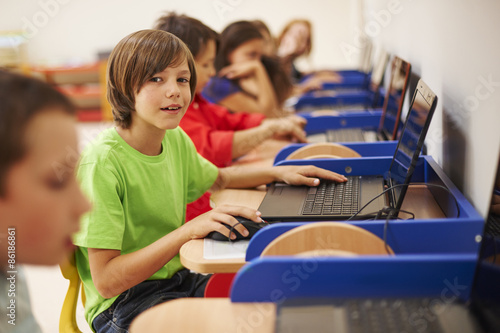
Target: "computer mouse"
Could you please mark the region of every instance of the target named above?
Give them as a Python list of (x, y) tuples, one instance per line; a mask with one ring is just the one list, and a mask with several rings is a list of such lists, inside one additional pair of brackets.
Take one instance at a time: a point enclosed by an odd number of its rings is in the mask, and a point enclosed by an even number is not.
[[(259, 223), (240, 216), (233, 216), (249, 231), (249, 235), (245, 237), (240, 234), (237, 230), (233, 228), (233, 232), (237, 237), (234, 239), (228, 239), (228, 237), (216, 231), (210, 233), (205, 237), (207, 238), (219, 241), (228, 241), (228, 240), (232, 241), (247, 240), (251, 239), (256, 232), (262, 228), (268, 225), (268, 223), (264, 222)], [(229, 229), (232, 227), (226, 224), (225, 224), (223, 225)]]

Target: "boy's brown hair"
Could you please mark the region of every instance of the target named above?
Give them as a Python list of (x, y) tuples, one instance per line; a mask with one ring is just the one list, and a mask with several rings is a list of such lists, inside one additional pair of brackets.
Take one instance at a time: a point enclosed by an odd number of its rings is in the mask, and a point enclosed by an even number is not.
[(113, 50), (108, 60), (107, 77), (107, 98), (111, 105), (114, 119), (117, 124), (123, 128), (128, 128), (131, 123), (131, 114), (135, 109), (135, 96), (144, 84), (156, 74), (163, 71), (169, 66), (176, 66), (186, 60), (191, 74), (191, 78), (189, 83), (191, 92), (191, 102), (194, 97), (196, 85), (196, 72), (193, 57), (187, 46), (177, 37), (165, 31), (153, 30), (142, 30), (131, 34), (122, 39)]
[(185, 15), (180, 15), (173, 12), (168, 12), (157, 20), (154, 29), (170, 32), (182, 40), (188, 47), (195, 58), (203, 51), (209, 41), (212, 40), (218, 44), (218, 35), (215, 31), (196, 19)]
[(13, 165), (24, 157), (27, 151), (24, 135), (27, 127), (31, 120), (40, 113), (52, 110), (56, 110), (71, 115), (75, 115), (75, 109), (69, 99), (46, 83), (36, 79), (6, 71), (0, 69), (0, 179), (0, 196), (5, 195), (6, 177), (9, 170)]

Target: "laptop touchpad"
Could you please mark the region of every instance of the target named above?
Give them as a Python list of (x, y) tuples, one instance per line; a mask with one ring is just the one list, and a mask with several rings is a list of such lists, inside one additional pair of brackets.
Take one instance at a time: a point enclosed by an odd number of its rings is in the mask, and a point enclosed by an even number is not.
[(265, 200), (260, 204), (259, 210), (262, 214), (263, 217), (277, 217), (296, 216), (301, 210), (304, 202), (305, 194), (307, 191), (307, 187), (303, 186), (295, 186), (276, 184), (272, 192), (267, 194)]

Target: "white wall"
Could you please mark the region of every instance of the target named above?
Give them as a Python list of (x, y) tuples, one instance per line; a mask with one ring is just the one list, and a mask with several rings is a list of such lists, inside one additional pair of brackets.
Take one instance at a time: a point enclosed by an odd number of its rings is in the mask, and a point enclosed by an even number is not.
[(374, 39), (377, 44), (393, 54), (397, 54), (412, 63), (413, 69), (438, 95), (438, 105), (427, 140), (429, 152), (484, 217), (487, 213), (500, 149), (500, 46), (498, 35), (500, 28), (500, 2), (491, 0), (476, 1), (458, 0), (435, 1), (429, 0), (412, 1), (408, 0), (364, 0), (364, 24), (360, 27)]
[(312, 20), (314, 27), (313, 40), (315, 44), (311, 59), (314, 66), (324, 67), (328, 66), (345, 67), (357, 63), (357, 58), (347, 59), (338, 46), (341, 41), (348, 39), (353, 27), (352, 5), (349, 1), (336, 0), (332, 1), (310, 0), (306, 2), (299, 0), (175, 0), (124, 0), (120, 1), (102, 0), (28, 0), (18, 1), (0, 0), (0, 30), (26, 30), (30, 38), (28, 48), (30, 62), (40, 64), (52, 64), (88, 62), (96, 59), (97, 52), (112, 49), (117, 42), (128, 34), (137, 30), (151, 28), (155, 20), (165, 11), (174, 10), (197, 18), (217, 31), (221, 31), (230, 22), (242, 19), (261, 19), (268, 24), (273, 34), (278, 34), (287, 22), (294, 18), (306, 18)]

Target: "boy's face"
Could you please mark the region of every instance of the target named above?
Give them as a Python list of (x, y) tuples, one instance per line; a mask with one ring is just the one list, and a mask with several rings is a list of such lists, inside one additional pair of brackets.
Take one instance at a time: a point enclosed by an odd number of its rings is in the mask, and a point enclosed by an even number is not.
[(186, 60), (176, 67), (170, 66), (163, 71), (156, 74), (143, 85), (135, 96), (135, 110), (137, 111), (132, 113), (132, 126), (138, 126), (163, 130), (176, 128), (187, 109), (190, 103), (191, 98), (191, 94), (189, 82), (191, 78), (191, 74)]
[(228, 59), (231, 64), (235, 64), (253, 60), (260, 60), (263, 54), (265, 44), (264, 40), (259, 38), (255, 38), (248, 41), (244, 43), (239, 46), (228, 55)]
[(8, 228), (14, 228), (16, 253), (16, 262), (23, 263), (50, 265), (59, 263), (65, 254), (73, 249), (71, 236), (79, 229), (79, 217), (90, 208), (89, 202), (85, 199), (79, 188), (74, 171), (78, 159), (77, 146), (77, 139), (74, 118), (58, 110), (42, 111), (32, 119), (28, 125), (25, 135), (26, 154), (24, 158), (11, 167), (7, 174), (5, 195), (0, 198), (0, 224), (2, 228), (1, 233), (6, 233)]
[(214, 40), (209, 40), (196, 57), (195, 60), (195, 65), (197, 76), (197, 80), (196, 93), (200, 94), (211, 77), (215, 75), (215, 71), (214, 62), (216, 55), (216, 44)]

